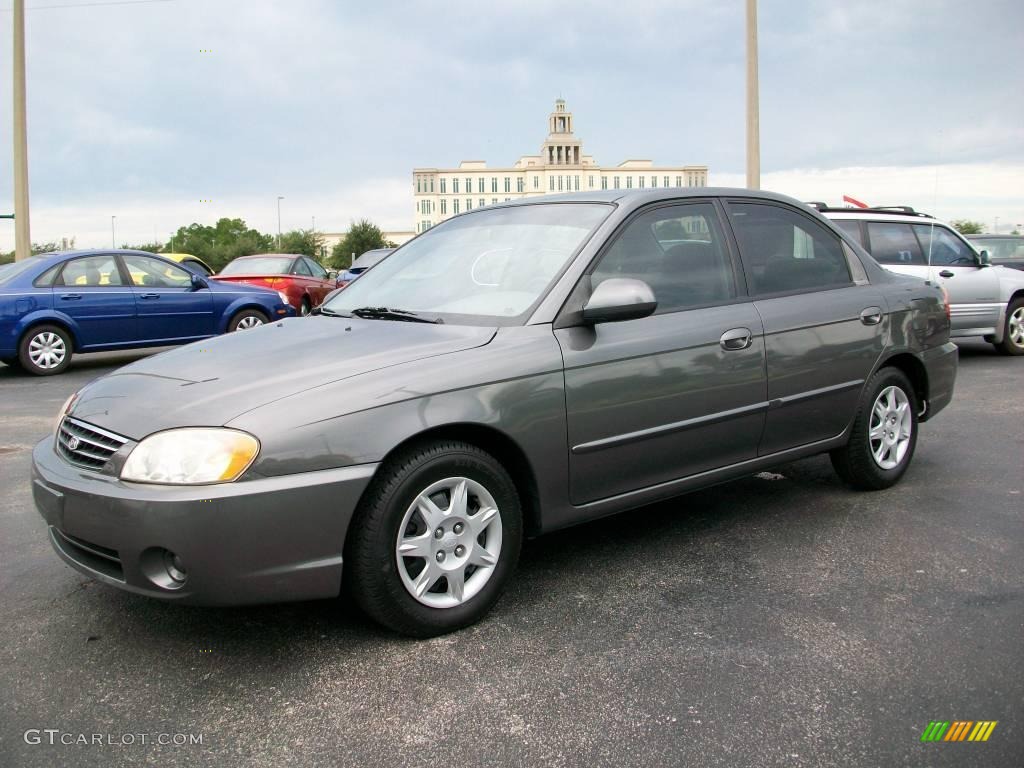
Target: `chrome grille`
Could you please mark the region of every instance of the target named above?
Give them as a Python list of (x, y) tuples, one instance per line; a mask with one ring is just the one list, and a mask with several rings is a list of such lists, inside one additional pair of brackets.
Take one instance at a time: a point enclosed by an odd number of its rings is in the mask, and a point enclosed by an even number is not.
[(63, 458), (74, 465), (91, 469), (101, 469), (119, 448), (129, 440), (95, 426), (70, 417), (65, 417), (60, 424), (57, 437), (58, 449)]

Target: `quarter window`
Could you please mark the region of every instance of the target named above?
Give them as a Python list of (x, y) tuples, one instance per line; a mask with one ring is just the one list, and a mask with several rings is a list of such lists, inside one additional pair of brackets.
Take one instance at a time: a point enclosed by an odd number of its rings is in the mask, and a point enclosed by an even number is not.
[(838, 237), (809, 218), (791, 210), (774, 205), (731, 203), (729, 207), (734, 230), (740, 245), (745, 269), (752, 293), (765, 294), (829, 289), (852, 284), (849, 268)]
[(909, 224), (886, 222), (867, 222), (867, 228), (871, 254), (880, 264), (899, 265), (922, 265), (926, 263), (917, 239)]
[(324, 280), (327, 280), (327, 271), (319, 264), (311, 259), (307, 258), (305, 261), (308, 268), (314, 277)]
[(657, 314), (732, 300), (737, 295), (733, 271), (714, 207), (707, 202), (659, 208), (640, 215), (629, 223), (602, 258), (591, 276), (591, 284), (594, 288), (603, 280), (611, 278), (630, 278), (642, 280), (651, 287), (658, 302)]

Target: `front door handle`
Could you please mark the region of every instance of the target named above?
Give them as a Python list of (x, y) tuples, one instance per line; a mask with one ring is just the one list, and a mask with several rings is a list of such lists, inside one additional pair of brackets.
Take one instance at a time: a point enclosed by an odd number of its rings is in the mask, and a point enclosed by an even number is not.
[(882, 310), (878, 307), (867, 307), (860, 314), (860, 320), (865, 325), (876, 325), (880, 323), (882, 319)]
[(64, 294), (60, 296), (62, 301), (72, 301), (81, 300), (82, 296), (81, 294)]
[(730, 351), (744, 350), (752, 345), (752, 332), (747, 328), (735, 328), (727, 331), (720, 336), (720, 345), (723, 350)]
[(945, 278), (951, 278), (955, 276), (955, 273), (950, 270), (943, 270), (939, 272), (939, 276)]
[(155, 293), (144, 293), (140, 294), (140, 298), (145, 299), (159, 299), (161, 294)]

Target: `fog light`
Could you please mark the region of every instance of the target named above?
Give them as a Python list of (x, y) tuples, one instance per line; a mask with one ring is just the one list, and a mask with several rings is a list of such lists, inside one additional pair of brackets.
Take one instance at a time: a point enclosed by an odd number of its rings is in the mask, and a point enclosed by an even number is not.
[(169, 551), (165, 551), (165, 567), (170, 578), (177, 583), (183, 584), (188, 577), (180, 556)]

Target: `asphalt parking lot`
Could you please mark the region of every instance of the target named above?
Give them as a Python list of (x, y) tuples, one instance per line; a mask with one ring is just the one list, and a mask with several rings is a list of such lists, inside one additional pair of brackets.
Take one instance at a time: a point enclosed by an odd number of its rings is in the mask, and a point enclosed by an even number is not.
[[(914, 463), (899, 487), (863, 495), (841, 486), (824, 456), (527, 543), (517, 577), (495, 611), (477, 627), (430, 641), (410, 641), (382, 632), (341, 601), (236, 609), (204, 609), (169, 605), (99, 586), (66, 566), (50, 550), (43, 523), (33, 508), (28, 480), (31, 446), (49, 432), (54, 414), (72, 390), (139, 354), (86, 356), (65, 375), (41, 380), (0, 369), (0, 766), (232, 765), (384, 765), (1017, 766), (1024, 763), (1024, 552), (1024, 358), (1005, 358), (981, 342), (963, 344), (956, 399), (934, 422), (923, 425)], [(919, 736), (931, 720), (998, 720), (987, 743), (922, 743)], [(201, 735), (202, 744), (143, 745), (141, 734)], [(82, 735), (102, 734), (103, 744), (60, 744)], [(59, 732), (50, 746), (45, 728)]]

